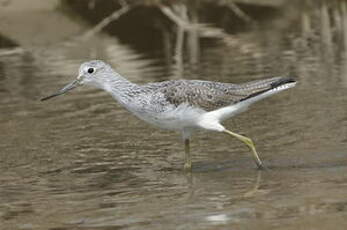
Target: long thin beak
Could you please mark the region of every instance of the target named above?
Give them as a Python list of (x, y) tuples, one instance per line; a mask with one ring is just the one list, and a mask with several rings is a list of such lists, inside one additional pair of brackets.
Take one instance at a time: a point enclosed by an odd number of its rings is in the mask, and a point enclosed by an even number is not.
[(63, 94), (77, 87), (80, 83), (80, 82), (78, 79), (70, 83), (61, 89), (57, 92), (49, 96), (42, 98), (41, 101), (44, 101), (52, 98)]

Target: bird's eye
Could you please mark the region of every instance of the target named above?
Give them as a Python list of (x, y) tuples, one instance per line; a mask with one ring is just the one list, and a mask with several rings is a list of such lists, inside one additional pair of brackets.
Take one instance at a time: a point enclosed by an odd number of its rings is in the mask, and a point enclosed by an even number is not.
[(91, 74), (92, 73), (96, 70), (93, 68), (88, 68), (87, 72)]

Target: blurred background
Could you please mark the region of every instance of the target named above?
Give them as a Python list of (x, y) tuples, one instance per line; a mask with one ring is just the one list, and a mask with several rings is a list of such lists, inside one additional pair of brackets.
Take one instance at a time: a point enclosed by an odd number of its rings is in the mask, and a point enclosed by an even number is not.
[[(60, 229), (306, 229), (345, 229), (347, 225), (347, 178), (346, 174), (347, 120), (346, 99), (347, 79), (347, 1), (341, 0), (116, 0), (0, 0), (0, 229)], [(195, 79), (239, 83), (274, 76), (294, 76), (299, 82), (296, 87), (258, 103), (245, 113), (226, 122), (230, 130), (250, 136), (255, 142), (260, 156), (269, 170), (259, 172), (255, 168), (248, 150), (242, 143), (219, 134), (200, 132), (192, 140), (193, 170), (191, 175), (183, 172), (183, 146), (179, 135), (154, 128), (135, 118), (116, 103), (105, 92), (85, 87), (46, 102), (39, 102), (40, 98), (56, 91), (76, 77), (80, 63), (91, 59), (102, 59), (131, 81), (141, 83), (174, 79)]]

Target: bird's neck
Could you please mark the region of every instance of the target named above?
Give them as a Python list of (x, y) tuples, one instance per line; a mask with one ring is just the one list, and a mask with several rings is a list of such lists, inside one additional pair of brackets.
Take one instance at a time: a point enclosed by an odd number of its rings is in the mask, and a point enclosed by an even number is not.
[(139, 93), (143, 91), (142, 87), (136, 84), (129, 81), (118, 74), (117, 75), (117, 76), (112, 78), (108, 78), (105, 82), (104, 80), (102, 86), (103, 89), (111, 94), (113, 98), (115, 98), (118, 102), (127, 107), (134, 99), (137, 95)]

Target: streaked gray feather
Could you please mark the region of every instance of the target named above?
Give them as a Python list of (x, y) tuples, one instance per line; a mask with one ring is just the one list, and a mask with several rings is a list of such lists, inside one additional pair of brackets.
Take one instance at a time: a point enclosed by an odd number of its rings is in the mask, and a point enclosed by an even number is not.
[(176, 80), (153, 83), (142, 85), (144, 90), (151, 92), (153, 104), (171, 104), (177, 107), (181, 104), (186, 103), (195, 107), (197, 107), (206, 111), (210, 111), (234, 104), (271, 89), (278, 85), (281, 82), (285, 83), (290, 81), (291, 78), (275, 77), (267, 79), (249, 82), (241, 84), (224, 83), (218, 82), (195, 80)]

